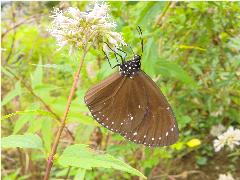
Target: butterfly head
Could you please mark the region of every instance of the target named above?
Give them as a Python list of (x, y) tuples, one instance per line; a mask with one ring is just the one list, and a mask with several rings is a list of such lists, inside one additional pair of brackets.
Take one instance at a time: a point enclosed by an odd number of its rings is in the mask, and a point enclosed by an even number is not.
[(125, 76), (129, 76), (132, 77), (134, 75), (140, 70), (141, 66), (141, 56), (137, 55), (134, 55), (134, 56), (131, 60), (123, 62), (120, 66), (120, 69), (119, 70), (121, 74)]

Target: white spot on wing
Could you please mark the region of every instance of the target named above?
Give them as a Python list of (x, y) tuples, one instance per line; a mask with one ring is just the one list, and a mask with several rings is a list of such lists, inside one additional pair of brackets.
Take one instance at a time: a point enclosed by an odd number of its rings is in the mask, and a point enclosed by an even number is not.
[(135, 135), (133, 136), (137, 135), (137, 132), (136, 132), (132, 134)]
[(168, 136), (168, 132), (166, 132), (166, 136)]

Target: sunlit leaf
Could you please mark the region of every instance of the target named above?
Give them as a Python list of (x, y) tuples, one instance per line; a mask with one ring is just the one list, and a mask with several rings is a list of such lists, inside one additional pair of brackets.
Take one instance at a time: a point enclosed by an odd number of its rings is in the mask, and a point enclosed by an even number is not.
[(70, 166), (77, 167), (85, 169), (91, 169), (95, 167), (110, 168), (116, 169), (118, 170), (125, 171), (134, 175), (139, 176), (143, 178), (145, 178), (145, 177), (142, 173), (123, 162), (119, 160), (108, 154), (106, 154), (102, 152), (97, 152), (91, 149), (86, 145), (82, 144), (75, 144), (77, 145), (72, 145), (66, 148), (63, 153), (59, 158), (59, 163), (63, 166)]
[[(43, 74), (43, 68), (41, 66), (37, 66), (34, 72), (31, 77), (32, 86), (33, 90), (37, 85), (41, 85), (42, 84)], [(39, 58), (39, 63), (37, 64), (41, 65), (42, 64), (42, 60), (43, 59)]]
[(86, 171), (86, 169), (80, 168), (79, 168), (74, 178), (74, 180), (84, 180), (85, 175)]
[(7, 137), (3, 137), (1, 140), (1, 146), (4, 148), (17, 148), (15, 147), (24, 148), (39, 149), (43, 149), (42, 142), (41, 138), (38, 135), (34, 134), (27, 134), (23, 135), (11, 135)]
[(2, 101), (2, 106), (8, 103), (17, 96), (21, 94), (21, 86), (19, 81), (15, 84), (15, 88), (6, 95), (5, 96)]
[(197, 86), (197, 84), (194, 80), (182, 67), (177, 64), (173, 62), (165, 61), (158, 61), (158, 71), (162, 74), (167, 77), (173, 77), (183, 82), (184, 83), (188, 84), (192, 86)]
[(44, 118), (46, 119), (43, 119), (41, 130), (42, 134), (42, 137), (45, 149), (49, 152), (50, 152), (51, 148), (52, 140), (53, 136), (52, 125), (52, 120), (48, 118)]

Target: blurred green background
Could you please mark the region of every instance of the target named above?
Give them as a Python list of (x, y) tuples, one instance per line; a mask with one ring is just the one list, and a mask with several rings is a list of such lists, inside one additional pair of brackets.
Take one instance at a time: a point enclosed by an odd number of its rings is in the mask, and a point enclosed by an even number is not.
[[(213, 143), (214, 135), (210, 134), (211, 128), (216, 125), (221, 124), (227, 127), (231, 126), (240, 128), (240, 2), (125, 2), (109, 2), (111, 14), (118, 24), (117, 31), (122, 33), (126, 42), (132, 46), (134, 50), (140, 52), (141, 48), (138, 34), (136, 30), (137, 25), (141, 26), (143, 32), (144, 46), (144, 55), (142, 61), (142, 69), (153, 78), (167, 98), (175, 113), (180, 130), (180, 138), (178, 142), (170, 147), (154, 148), (148, 148), (134, 144), (98, 125), (89, 114), (83, 100), (86, 90), (103, 79), (117, 69), (111, 70), (100, 48), (91, 49), (87, 56), (81, 73), (77, 91), (72, 104), (66, 125), (75, 139), (75, 144), (88, 144), (100, 155), (106, 153), (138, 170), (149, 179), (203, 179), (207, 180), (217, 179), (220, 174), (231, 173), (235, 178), (240, 177), (240, 152), (239, 148), (231, 151), (227, 148), (218, 152), (214, 152)], [(56, 40), (49, 35), (47, 29), (51, 21), (49, 17), (54, 6), (63, 9), (72, 6), (84, 11), (90, 2), (1, 2), (1, 71), (2, 113), (1, 130), (2, 137), (10, 136), (8, 143), (2, 150), (2, 179), (41, 179), (44, 174), (45, 164), (58, 124), (55, 117), (49, 113), (46, 107), (50, 107), (58, 117), (62, 116), (81, 52), (70, 55), (67, 47), (57, 52)], [(70, 146), (72, 139), (67, 132), (63, 133), (51, 175), (53, 179), (108, 179), (143, 179), (134, 175), (133, 169), (123, 170), (122, 165), (106, 168), (108, 162), (101, 164), (100, 168), (74, 167), (70, 169), (58, 161), (65, 148)], [(30, 136), (18, 136), (26, 133)]]

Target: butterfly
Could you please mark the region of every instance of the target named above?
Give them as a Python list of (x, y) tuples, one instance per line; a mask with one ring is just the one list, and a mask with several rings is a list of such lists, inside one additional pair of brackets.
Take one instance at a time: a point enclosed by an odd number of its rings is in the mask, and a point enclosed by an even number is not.
[[(95, 120), (100, 124), (110, 130), (121, 135), (127, 139), (135, 143), (151, 147), (166, 146), (173, 144), (177, 141), (179, 136), (177, 123), (172, 109), (167, 100), (157, 85), (141, 68), (141, 58), (142, 56), (135, 54), (131, 60), (125, 61), (123, 57), (109, 46), (108, 46), (115, 54), (120, 56), (122, 61), (112, 68), (119, 66), (119, 71), (114, 73), (98, 84), (97, 84), (88, 90), (84, 98), (86, 104)], [(143, 46), (142, 31), (140, 27), (138, 27), (138, 31), (141, 36), (142, 53), (143, 55)], [(109, 59), (105, 53), (110, 65), (111, 66)]]

